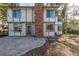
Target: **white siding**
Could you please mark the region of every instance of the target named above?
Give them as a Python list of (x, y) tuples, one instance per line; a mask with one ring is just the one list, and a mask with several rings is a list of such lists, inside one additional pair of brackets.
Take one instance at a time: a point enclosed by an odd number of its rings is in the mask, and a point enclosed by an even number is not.
[(32, 32), (32, 35), (35, 35), (35, 24), (30, 25), (32, 26), (32, 30), (31, 28)]
[[(44, 9), (43, 17), (44, 19), (44, 25), (43, 23), (44, 28), (43, 32), (44, 36), (54, 36), (54, 34), (55, 32), (59, 34), (62, 34), (62, 31), (58, 31), (58, 25), (62, 25), (62, 22), (58, 22), (58, 17), (57, 16), (53, 18), (47, 18), (47, 17), (46, 13), (48, 12), (46, 12), (47, 10), (48, 9)], [(10, 9), (7, 10), (7, 17), (8, 15), (7, 19), (8, 17), (8, 22), (13, 22), (13, 19), (14, 19), (14, 22), (20, 22), (18, 21), (21, 20), (21, 22), (31, 22), (35, 21), (35, 20), (34, 16), (35, 18), (34, 8), (32, 11), (32, 8), (21, 8), (21, 17), (19, 20), (19, 18), (12, 18), (12, 10)], [(15, 34), (16, 36), (26, 36), (26, 28), (27, 30), (26, 26), (29, 25), (30, 25), (32, 29), (31, 32), (32, 30), (32, 35), (36, 34), (35, 33), (35, 24), (31, 23), (27, 23), (27, 25), (24, 23), (22, 23), (22, 31), (21, 33), (17, 32)], [(51, 24), (56, 23), (54, 24), (55, 28), (54, 26), (54, 31), (50, 32), (47, 32), (46, 29), (46, 23), (45, 22), (49, 23), (49, 22), (53, 23)], [(13, 32), (14, 27), (13, 29), (13, 23), (9, 23), (9, 36), (14, 36), (14, 31)], [(32, 13), (33, 13), (33, 14), (32, 15)], [(22, 35), (20, 35), (20, 34), (21, 34)]]
[[(52, 22), (53, 25), (55, 25), (53, 23), (56, 22), (56, 17), (52, 18), (47, 18), (47, 9), (44, 9), (44, 15), (43, 13), (44, 18), (44, 22), (47, 22), (47, 23)], [(55, 31), (55, 29), (54, 30), (54, 31), (50, 32), (47, 32), (46, 29), (46, 23), (45, 23), (44, 24), (44, 28), (43, 33), (44, 31), (44, 36), (54, 36)], [(55, 27), (53, 28), (57, 28)], [(52, 23), (50, 23), (50, 24), (51, 24)]]
[(26, 36), (26, 24), (24, 24), (26, 23), (22, 24), (22, 29), (21, 36)]
[[(31, 9), (33, 8), (21, 8), (21, 18), (13, 18), (12, 16), (13, 12), (12, 14), (13, 11), (10, 9), (6, 10), (8, 11), (7, 14), (8, 22), (31, 22), (35, 21), (34, 17), (35, 15), (34, 14), (34, 10)], [(14, 30), (14, 28), (13, 24), (15, 23), (9, 23), (9, 36), (26, 36), (26, 23), (21, 23), (22, 25), (22, 32), (14, 32), (13, 28)], [(35, 33), (35, 25), (33, 24), (31, 24), (32, 30), (32, 35), (36, 34)], [(33, 13), (33, 14), (32, 15), (32, 13)]]
[(13, 18), (14, 22), (19, 22), (20, 18)]
[(26, 20), (26, 9), (21, 9), (21, 22), (25, 22)]
[(16, 36), (20, 36), (20, 32), (15, 32), (14, 36), (15, 35)]
[(58, 24), (55, 24), (55, 31), (58, 35)]
[(13, 21), (12, 14), (12, 10), (11, 9), (7, 9), (7, 16), (8, 22), (12, 22)]
[(14, 36), (14, 31), (13, 24), (10, 23), (9, 26), (9, 36)]
[(62, 31), (58, 31), (58, 35), (64, 34), (62, 32)]
[[(34, 9), (30, 8), (25, 9), (27, 8), (21, 8), (21, 18), (13, 18), (12, 13), (13, 15), (13, 11), (10, 9), (6, 10), (8, 11), (7, 14), (8, 22), (19, 22), (19, 21), (22, 22), (26, 22), (24, 21), (28, 22), (32, 22), (36, 20), (35, 19), (34, 16), (35, 18)], [(14, 20), (15, 21), (13, 21), (13, 20)]]
[(31, 22), (34, 21), (34, 10), (31, 9), (33, 8), (27, 8), (26, 12), (27, 10), (26, 14), (26, 18), (27, 22)]
[[(56, 16), (53, 18), (47, 18), (47, 14), (46, 16), (47, 12), (48, 9), (44, 9), (44, 15), (43, 13), (44, 18), (44, 22), (50, 23), (49, 22), (51, 23), (49, 24), (53, 23), (51, 24), (55, 23), (54, 26), (54, 31), (50, 32), (47, 32), (46, 29), (46, 23), (44, 23), (43, 27), (44, 25), (44, 31), (43, 29), (44, 33), (44, 36), (54, 36), (55, 35), (55, 31), (58, 35), (62, 34), (62, 31), (58, 31), (58, 25), (62, 25), (62, 22), (58, 22), (58, 17)], [(63, 29), (62, 28), (62, 30), (63, 30)]]

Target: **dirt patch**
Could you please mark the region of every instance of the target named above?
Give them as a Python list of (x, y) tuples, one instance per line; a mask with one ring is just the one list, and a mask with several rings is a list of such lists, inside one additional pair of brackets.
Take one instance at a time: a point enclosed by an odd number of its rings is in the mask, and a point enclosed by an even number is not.
[(63, 36), (61, 37), (60, 37), (56, 40), (55, 41), (51, 40), (47, 41), (43, 46), (32, 50), (23, 55), (24, 56), (79, 56), (79, 37), (67, 37)]
[(58, 42), (53, 42), (55, 43), (50, 43), (52, 44), (48, 47), (47, 52), (46, 54), (52, 56), (66, 56), (77, 55), (77, 53), (78, 51), (74, 49), (73, 49), (66, 45), (62, 43)]

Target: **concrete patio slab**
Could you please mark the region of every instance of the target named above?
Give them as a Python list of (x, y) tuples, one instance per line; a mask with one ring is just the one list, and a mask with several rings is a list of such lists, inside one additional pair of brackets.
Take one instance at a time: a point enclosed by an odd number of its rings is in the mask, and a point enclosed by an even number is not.
[(23, 54), (31, 50), (32, 49), (42, 46), (45, 42), (45, 38), (41, 38), (27, 37), (3, 37), (5, 38), (0, 38), (0, 56), (18, 56)]

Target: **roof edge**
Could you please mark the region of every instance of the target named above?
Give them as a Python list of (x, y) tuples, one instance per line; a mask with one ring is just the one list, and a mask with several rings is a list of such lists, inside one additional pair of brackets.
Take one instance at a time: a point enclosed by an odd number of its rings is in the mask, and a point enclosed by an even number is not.
[[(34, 8), (36, 6), (3, 6), (1, 7), (8, 8)], [(42, 6), (45, 8), (58, 8), (58, 6)]]

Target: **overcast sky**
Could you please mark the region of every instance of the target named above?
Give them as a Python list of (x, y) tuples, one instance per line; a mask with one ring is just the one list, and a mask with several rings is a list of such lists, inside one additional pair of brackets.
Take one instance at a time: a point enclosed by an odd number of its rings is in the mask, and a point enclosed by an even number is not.
[(34, 3), (20, 3), (20, 6), (34, 6)]

